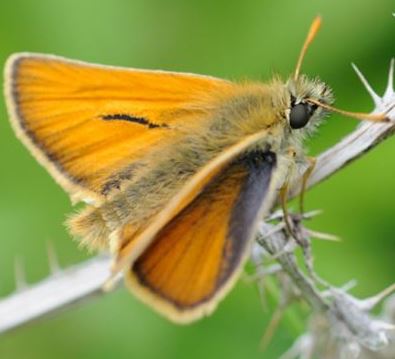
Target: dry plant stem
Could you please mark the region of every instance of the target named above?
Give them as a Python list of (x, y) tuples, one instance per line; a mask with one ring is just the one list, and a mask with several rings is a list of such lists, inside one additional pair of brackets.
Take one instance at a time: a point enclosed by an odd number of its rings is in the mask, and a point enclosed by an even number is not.
[[(0, 334), (17, 327), (24, 325), (49, 313), (54, 313), (94, 295), (103, 295), (102, 287), (109, 274), (110, 260), (102, 257), (98, 257), (62, 271), (58, 271), (42, 281), (8, 296), (0, 301)], [(393, 122), (381, 123), (362, 123), (357, 129), (334, 146), (318, 156), (316, 166), (307, 184), (307, 188), (312, 187), (333, 174), (350, 162), (361, 156), (380, 143), (387, 137), (393, 134), (395, 127), (395, 111), (393, 110), (387, 115)], [(320, 296), (314, 284), (298, 267), (293, 255), (284, 254), (277, 257), (282, 267), (299, 289), (301, 294), (316, 311), (324, 312), (328, 311), (328, 306)], [(367, 85), (368, 90), (374, 100), (376, 107), (374, 112), (385, 112), (395, 104), (395, 96), (392, 85), (393, 67), (392, 63), (389, 82), (385, 95), (381, 98)], [(279, 252), (274, 241), (275, 232), (269, 241), (265, 240), (263, 245), (269, 253)], [(289, 197), (296, 196), (300, 190), (300, 184), (290, 189)], [(366, 80), (362, 80), (366, 86)]]
[[(299, 268), (295, 259), (293, 252), (289, 253), (285, 252), (277, 257), (277, 260), (280, 264), (283, 270), (286, 272), (303, 295), (304, 298), (314, 310), (322, 312), (329, 310), (329, 305), (325, 302), (311, 279), (306, 276)], [(287, 242), (287, 238), (284, 234), (284, 231), (278, 232), (269, 237), (264, 236), (266, 232), (265, 228), (271, 226), (266, 224), (262, 224), (260, 230), (260, 237), (258, 240), (258, 244), (262, 246), (265, 250), (273, 256), (282, 251)]]
[(25, 284), (23, 288), (5, 298), (0, 301), (0, 333), (5, 332), (22, 325), (69, 306), (84, 299), (86, 299), (102, 294), (101, 288), (103, 283), (108, 277), (110, 273), (110, 267), (111, 261), (109, 257), (102, 257), (100, 256), (95, 258), (61, 271), (54, 273), (48, 278), (30, 287)]

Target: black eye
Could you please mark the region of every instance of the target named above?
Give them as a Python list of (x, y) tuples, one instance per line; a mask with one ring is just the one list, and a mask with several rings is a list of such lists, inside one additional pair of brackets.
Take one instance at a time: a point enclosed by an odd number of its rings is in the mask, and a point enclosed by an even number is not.
[(313, 105), (313, 106), (308, 103), (301, 103), (294, 105), (291, 107), (289, 119), (291, 128), (294, 129), (299, 129), (304, 127), (308, 122), (313, 113), (316, 108), (317, 107)]

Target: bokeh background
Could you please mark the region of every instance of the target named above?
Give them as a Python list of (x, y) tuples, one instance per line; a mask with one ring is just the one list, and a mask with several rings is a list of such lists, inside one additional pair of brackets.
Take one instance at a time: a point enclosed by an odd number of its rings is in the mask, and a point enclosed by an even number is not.
[[(350, 62), (356, 62), (380, 93), (385, 87), (389, 59), (395, 55), (395, 3), (391, 0), (308, 1), (276, 0), (213, 1), (201, 0), (66, 0), (1, 0), (0, 5), (0, 64), (13, 52), (24, 51), (51, 53), (97, 63), (200, 73), (232, 79), (248, 78), (266, 81), (276, 72), (285, 77), (293, 70), (299, 50), (312, 19), (318, 13), (324, 17), (324, 26), (306, 59), (303, 69), (307, 74), (318, 75), (334, 88), (338, 107), (361, 111), (371, 111), (372, 103), (351, 69)], [(219, 358), (277, 358), (303, 329), (308, 310), (296, 308), (284, 319), (266, 353), (259, 350), (259, 343), (273, 309), (273, 302), (267, 311), (263, 309), (255, 286), (241, 281), (211, 317), (190, 326), (180, 327), (167, 322), (131, 296), (123, 289), (0, 337), (0, 358)], [(395, 205), (394, 183), (395, 167), (395, 139), (389, 139), (373, 151), (308, 193), (307, 204), (309, 209), (324, 209), (324, 213), (310, 225), (316, 229), (336, 234), (343, 238), (342, 243), (314, 242), (317, 271), (325, 278), (338, 285), (355, 278), (359, 283), (352, 293), (367, 297), (395, 281), (394, 253)], [(15, 138), (8, 123), (3, 100), (0, 101), (0, 296), (5, 296), (14, 290), (13, 261), (17, 255), (24, 259), (29, 284), (38, 281), (48, 274), (46, 244), (49, 240), (54, 244), (62, 265), (67, 266), (88, 258), (69, 237), (62, 223), (72, 208), (67, 196)], [(356, 121), (333, 115), (309, 145), (311, 154), (319, 153), (356, 127)]]

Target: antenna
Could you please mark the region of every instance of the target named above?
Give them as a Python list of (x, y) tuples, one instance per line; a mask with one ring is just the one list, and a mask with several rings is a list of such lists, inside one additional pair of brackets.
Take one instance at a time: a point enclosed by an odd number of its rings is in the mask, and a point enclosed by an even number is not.
[(307, 50), (310, 45), (316, 36), (320, 28), (322, 20), (320, 16), (317, 16), (313, 21), (311, 25), (307, 36), (299, 56), (296, 67), (294, 75), (294, 80), (298, 79), (303, 60), (305, 56)]
[(374, 122), (390, 122), (390, 120), (387, 116), (388, 112), (392, 110), (394, 106), (393, 106), (384, 113), (371, 113), (351, 112), (347, 111), (336, 108), (329, 105), (321, 102), (317, 100), (310, 98), (309, 98), (305, 101), (312, 103), (325, 109), (329, 111), (338, 113), (346, 116), (349, 117), (360, 120), (366, 120)]

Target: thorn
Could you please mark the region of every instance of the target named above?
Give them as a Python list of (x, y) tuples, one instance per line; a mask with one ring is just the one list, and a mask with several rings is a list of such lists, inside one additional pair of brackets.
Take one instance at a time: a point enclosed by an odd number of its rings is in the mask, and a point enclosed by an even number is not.
[(284, 215), (283, 216), (283, 211), (280, 209), (272, 213), (266, 218), (265, 217), (265, 222), (268, 222), (276, 220), (280, 220), (282, 219)]
[(372, 309), (384, 299), (395, 291), (395, 283), (394, 283), (379, 293), (372, 297), (367, 298), (359, 301), (359, 305), (365, 310), (370, 310)]
[(261, 340), (260, 347), (262, 351), (266, 350), (273, 336), (277, 329), (284, 314), (285, 309), (285, 305), (281, 302), (273, 314), (271, 319), (267, 327)]
[[(283, 211), (282, 210), (278, 210), (274, 212), (271, 215), (266, 218), (265, 217), (265, 222), (268, 222), (276, 220), (282, 220), (284, 217)], [(304, 213), (303, 212), (302, 219), (309, 219), (319, 215), (323, 213), (323, 210), (319, 209), (320, 210), (314, 210)]]
[[(344, 284), (339, 288), (340, 292), (347, 294), (352, 289), (358, 284), (357, 280), (353, 279)], [(327, 298), (333, 296), (333, 292), (334, 288), (331, 286), (328, 287), (330, 288), (326, 290), (321, 292), (324, 298)]]
[(373, 101), (376, 108), (377, 108), (381, 105), (382, 101), (380, 97), (376, 93), (370, 85), (366, 78), (354, 63), (351, 64), (351, 65), (363, 84), (370, 95)]
[(58, 257), (55, 250), (53, 243), (51, 241), (47, 241), (47, 250), (48, 260), (50, 272), (52, 274), (56, 274), (60, 272), (61, 271), (61, 267), (59, 263)]
[(260, 278), (260, 280), (257, 284), (256, 286), (258, 290), (258, 293), (261, 305), (264, 312), (268, 312), (269, 308), (268, 305), (267, 294), (266, 296), (265, 279), (267, 278)]
[(323, 210), (319, 209), (318, 210), (314, 210), (307, 212), (303, 214), (303, 219), (309, 219), (317, 216), (322, 214), (323, 212)]
[(316, 231), (305, 228), (309, 236), (314, 238), (315, 239), (330, 241), (340, 242), (342, 239), (339, 237), (335, 235), (330, 234)]
[(283, 222), (281, 222), (271, 228), (265, 233), (264, 234), (262, 230), (261, 232), (261, 236), (265, 239), (270, 237), (274, 234), (278, 232), (279, 232), (285, 228), (285, 223)]
[(344, 292), (348, 292), (352, 289), (356, 287), (358, 283), (358, 281), (354, 279), (353, 279), (349, 281), (344, 284), (341, 288)]
[(390, 62), (390, 65), (388, 79), (387, 87), (386, 89), (383, 97), (386, 98), (392, 96), (394, 93), (393, 83), (394, 73), (394, 58), (392, 58)]
[(24, 265), (23, 259), (20, 257), (16, 257), (14, 263), (15, 278), (16, 286), (16, 291), (19, 292), (25, 290), (28, 286), (26, 279), (26, 275)]
[(244, 273), (241, 278), (247, 283), (253, 283), (257, 289), (262, 307), (265, 312), (268, 311), (268, 305), (266, 295), (266, 270), (264, 266), (260, 265), (255, 268), (255, 273), (253, 274), (248, 274)]

